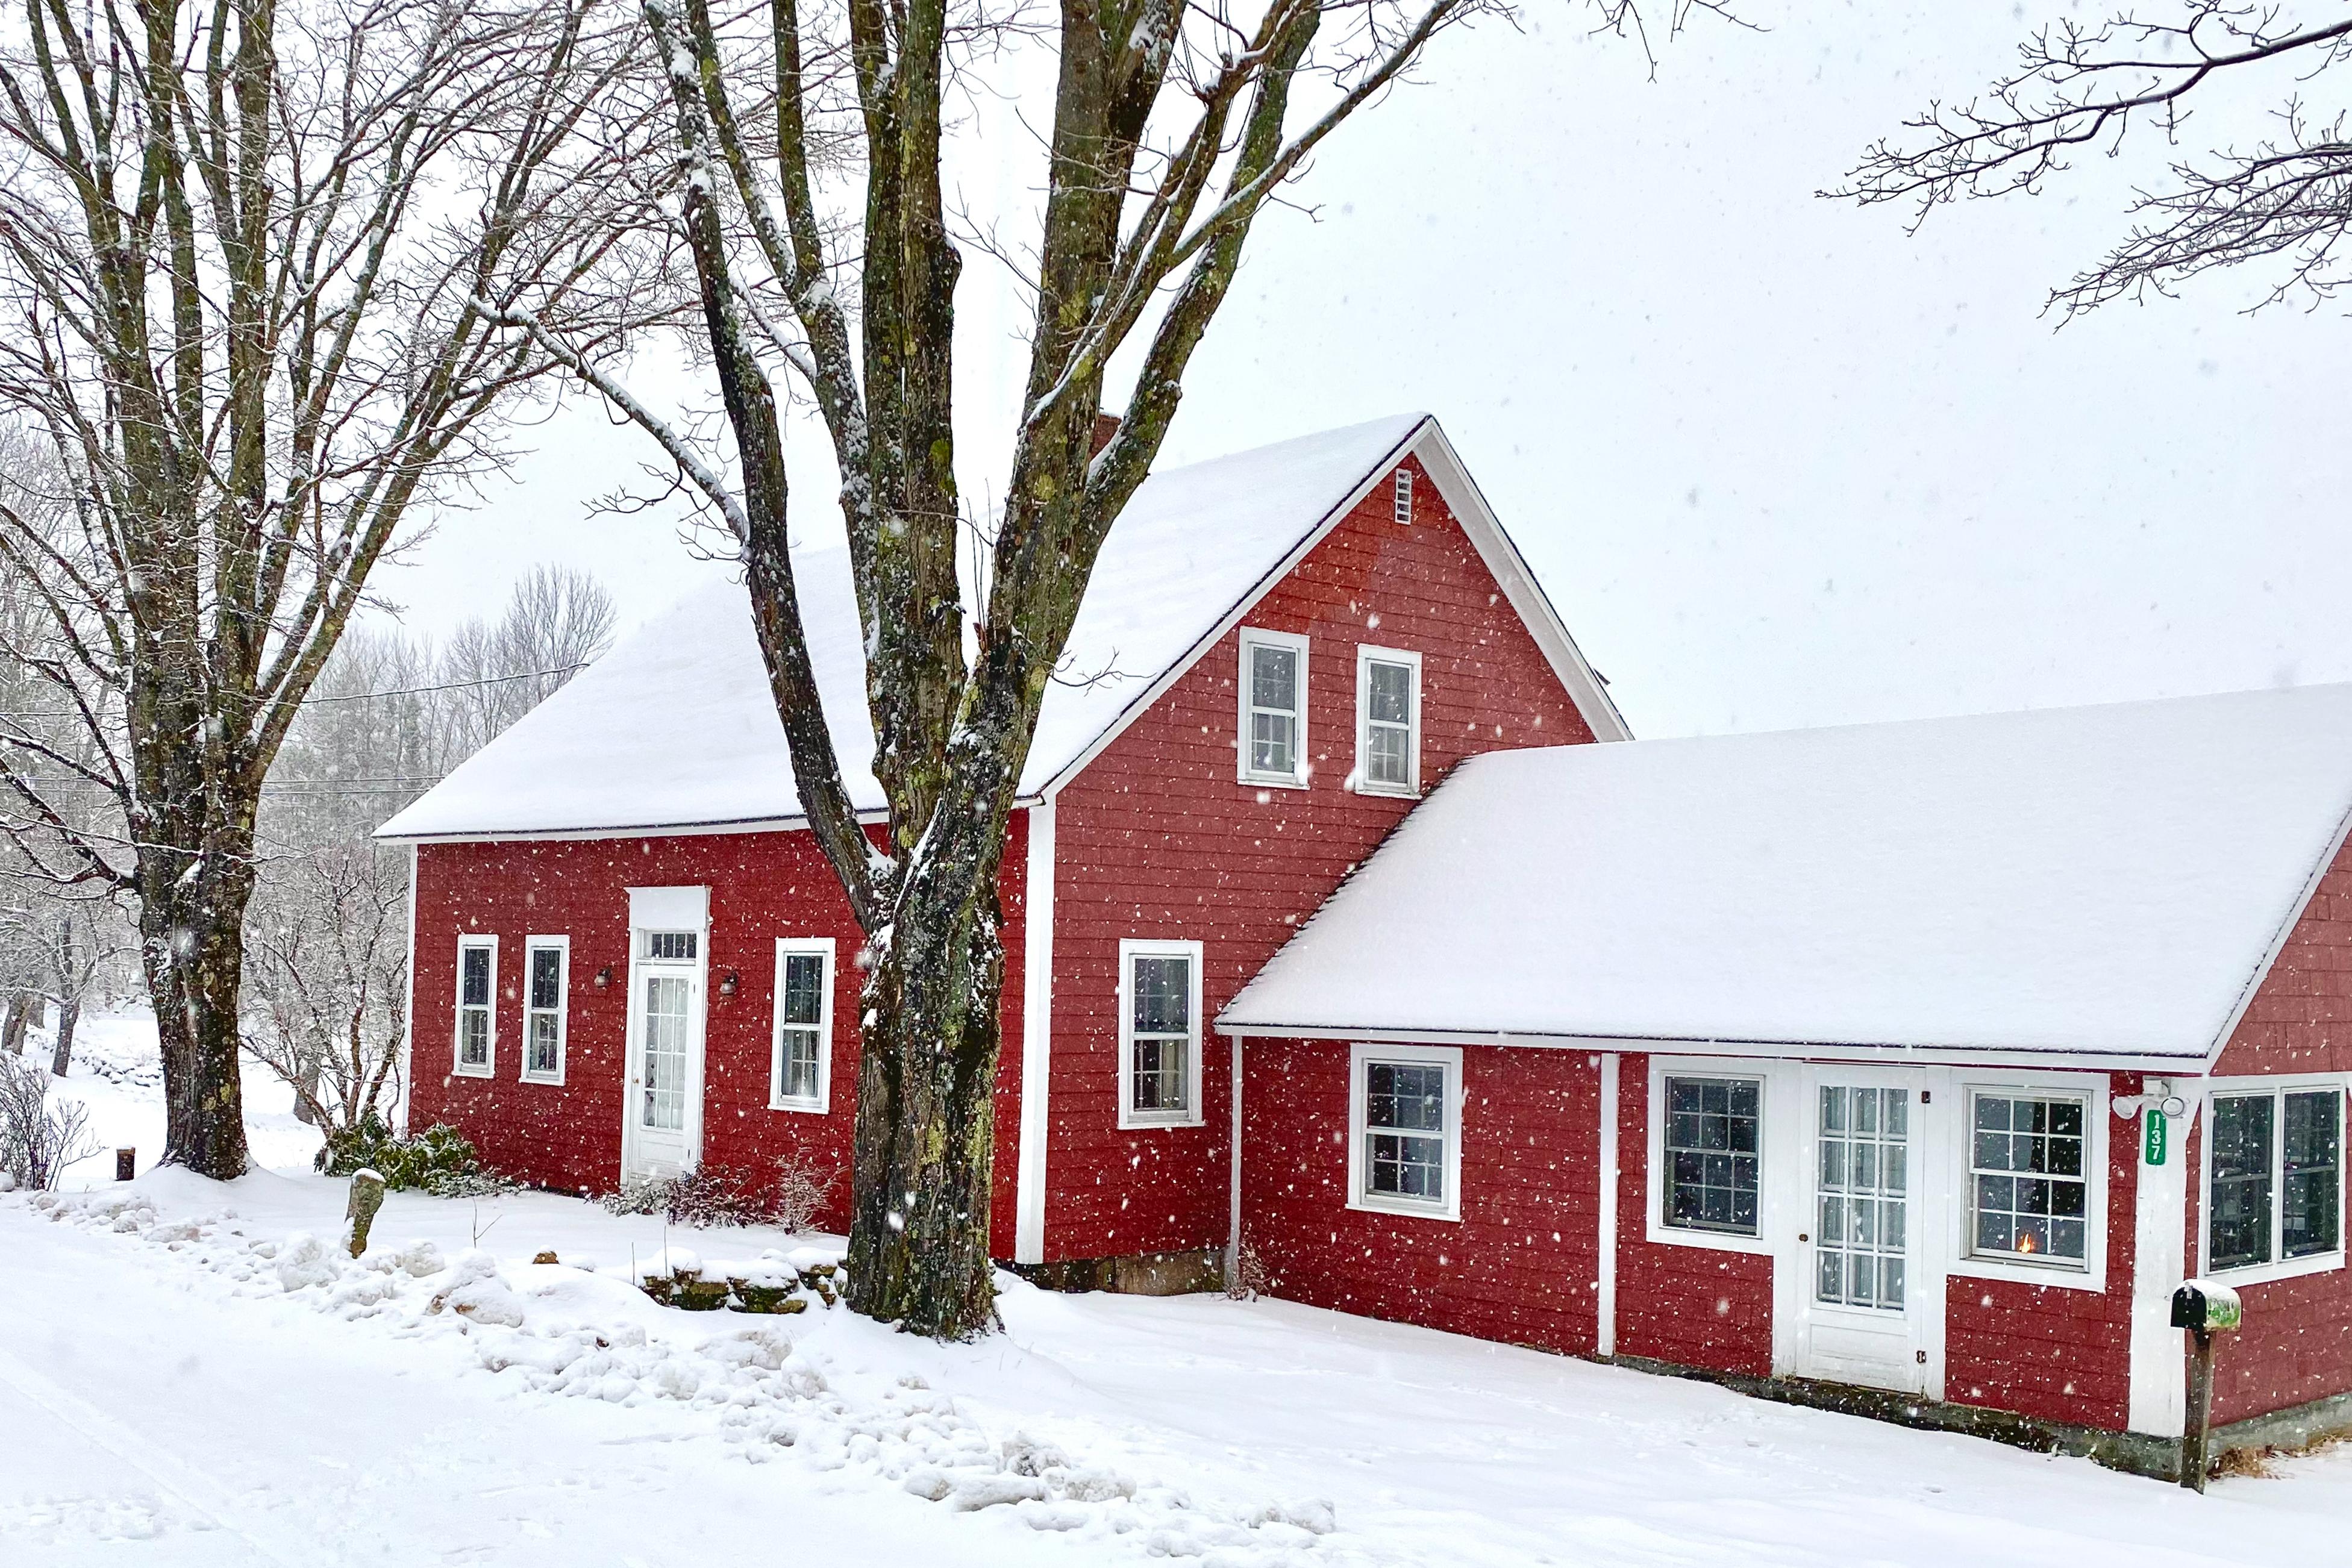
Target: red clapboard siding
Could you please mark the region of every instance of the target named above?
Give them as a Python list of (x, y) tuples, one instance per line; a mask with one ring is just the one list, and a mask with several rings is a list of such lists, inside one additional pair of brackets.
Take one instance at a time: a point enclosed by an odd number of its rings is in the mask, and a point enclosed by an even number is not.
[[(2130, 1324), (2138, 1148), (2129, 1124), (2116, 1124), (2123, 1130), (2109, 1138), (2106, 1288), (2101, 1292), (1951, 1276), (1947, 1282), (1946, 1397), (1950, 1401), (2120, 1430), (2129, 1419)], [(2119, 1074), (2110, 1080), (2113, 1093), (2137, 1093), (2137, 1077)]]
[(2297, 919), (2221, 1056), (2215, 1072), (2223, 1075), (2352, 1071), (2352, 843), (2339, 851)]
[(1117, 951), (1123, 937), (1202, 941), (1204, 1019), (1213, 1016), (1403, 816), (1411, 800), (1356, 794), (1343, 787), (1354, 758), (1356, 656), (1360, 643), (1420, 652), (1423, 656), (1422, 780), (1425, 790), (1463, 758), (1484, 750), (1590, 741), (1592, 734), (1462, 529), (1416, 463), (1416, 520), (1407, 528), (1392, 520), (1391, 489), (1381, 484), (1244, 617), (1244, 624), (1309, 636), (1307, 748), (1314, 771), (1307, 789), (1266, 789), (1236, 781), (1238, 632), (1229, 633), (1066, 785), (1056, 800), (1055, 963), (1045, 1258), (1054, 1260), (1223, 1246), (1228, 1230), (1230, 1085), (1225, 1050), (1211, 1038), (1205, 1054), (1203, 1126), (1122, 1131), (1118, 1126)]
[(1272, 1294), (1309, 1304), (1570, 1354), (1591, 1354), (1596, 1348), (1599, 1070), (1584, 1053), (1474, 1047), (1465, 1049), (1460, 1221), (1370, 1213), (1347, 1207), (1349, 1047), (1345, 1042), (1250, 1040), (1244, 1056), (1243, 1231), (1268, 1270)]
[(1649, 1057), (1628, 1053), (1621, 1060), (1618, 1141), (1620, 1171), (1615, 1347), (1618, 1354), (1722, 1372), (1763, 1376), (1772, 1371), (1772, 1294), (1774, 1260), (1769, 1255), (1648, 1241), (1647, 1144)]
[[(859, 1057), (860, 934), (830, 867), (806, 831), (583, 841), (423, 844), (418, 856), (411, 1128), (445, 1121), (465, 1132), (493, 1167), (535, 1186), (597, 1194), (618, 1184), (625, 1064), (629, 886), (708, 885), (711, 891), (703, 1120), (705, 1165), (762, 1175), (781, 1155), (803, 1155), (834, 1175), (828, 1203), (817, 1223), (835, 1231), (847, 1226), (851, 1140)], [(830, 1112), (821, 1115), (768, 1108), (776, 937), (831, 936), (836, 944)], [(1003, 877), (1007, 964), (992, 1191), (992, 1249), (1011, 1256), (1020, 1072), (1026, 812), (1013, 814)], [(568, 935), (572, 942), (564, 1084), (555, 1087), (520, 1081), (524, 942), (530, 935)], [(451, 1076), (457, 939), (463, 933), (499, 936), (494, 1079)], [(737, 996), (720, 998), (717, 982), (731, 970), (740, 978)], [(609, 964), (614, 983), (599, 990), (592, 977)]]

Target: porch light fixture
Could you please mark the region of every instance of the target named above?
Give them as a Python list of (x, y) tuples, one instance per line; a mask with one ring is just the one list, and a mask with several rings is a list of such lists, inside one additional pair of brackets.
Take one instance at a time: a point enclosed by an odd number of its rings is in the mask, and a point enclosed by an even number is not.
[(607, 964), (597, 970), (593, 979), (593, 986), (600, 990), (608, 988), (612, 981), (613, 974), (611, 966)]
[(722, 998), (731, 998), (736, 995), (740, 981), (737, 972), (730, 970), (722, 977), (718, 988), (719, 993)]

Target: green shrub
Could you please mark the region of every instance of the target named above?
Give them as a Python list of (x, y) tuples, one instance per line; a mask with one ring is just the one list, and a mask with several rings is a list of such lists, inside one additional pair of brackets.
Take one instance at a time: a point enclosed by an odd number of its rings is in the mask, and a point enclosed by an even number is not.
[(330, 1176), (347, 1176), (366, 1168), (382, 1175), (388, 1190), (421, 1190), (437, 1197), (485, 1197), (508, 1190), (512, 1186), (483, 1165), (472, 1143), (456, 1129), (441, 1123), (410, 1137), (394, 1133), (379, 1116), (371, 1112), (352, 1128), (331, 1130), (315, 1163), (318, 1169)]

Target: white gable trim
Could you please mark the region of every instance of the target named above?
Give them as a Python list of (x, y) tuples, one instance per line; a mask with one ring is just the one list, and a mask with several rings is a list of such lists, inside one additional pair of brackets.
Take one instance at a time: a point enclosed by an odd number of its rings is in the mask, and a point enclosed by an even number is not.
[(1287, 577), (1408, 455), (1419, 457), (1512, 607), (1533, 635), (1598, 740), (1629, 740), (1632, 734), (1471, 479), (1433, 416), (1423, 415), (1405, 437), (1373, 464), (1355, 486), (1188, 650), (1162, 671), (1084, 748), (1041, 787), (1044, 798), (1052, 799), (1244, 620), (1273, 587)]

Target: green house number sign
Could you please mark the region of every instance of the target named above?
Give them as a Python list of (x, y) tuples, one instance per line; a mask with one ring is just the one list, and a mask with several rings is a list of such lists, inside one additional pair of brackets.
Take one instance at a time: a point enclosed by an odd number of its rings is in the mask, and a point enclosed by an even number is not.
[(2168, 1140), (2168, 1120), (2160, 1107), (2150, 1106), (2143, 1113), (2144, 1127), (2144, 1160), (2148, 1166), (2160, 1166), (2166, 1162)]

